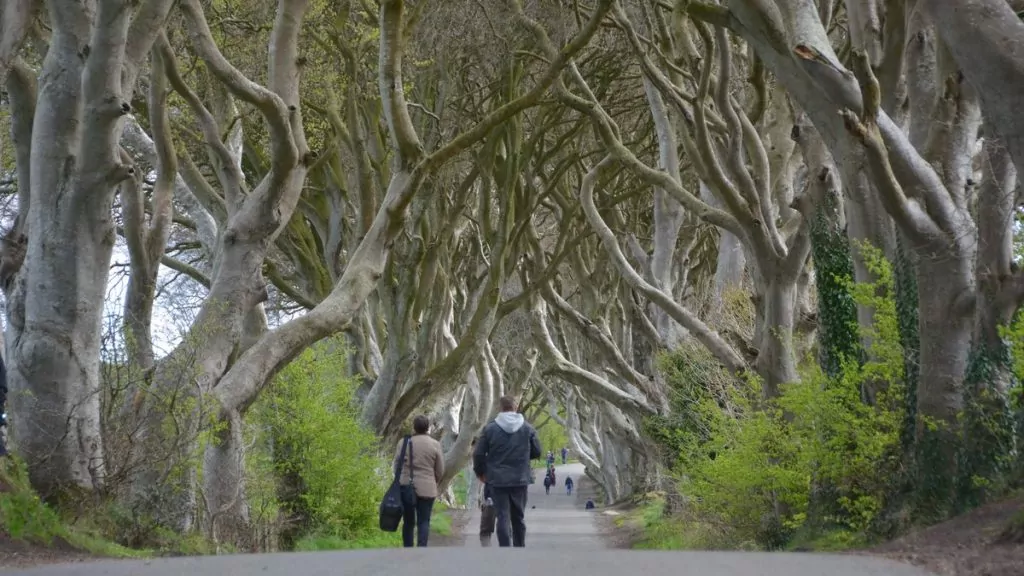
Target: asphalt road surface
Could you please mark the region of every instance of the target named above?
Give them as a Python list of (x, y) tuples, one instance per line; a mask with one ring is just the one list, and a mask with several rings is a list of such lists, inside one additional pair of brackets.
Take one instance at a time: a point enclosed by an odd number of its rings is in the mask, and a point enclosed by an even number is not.
[[(604, 547), (594, 519), (595, 510), (586, 511), (575, 490), (570, 497), (566, 492), (564, 482), (567, 475), (572, 477), (577, 487), (584, 472), (583, 464), (570, 464), (556, 467), (556, 481), (558, 485), (552, 488), (550, 494), (545, 494), (543, 484), (544, 470), (536, 470), (536, 483), (530, 486), (525, 520), (527, 527), (526, 546), (531, 549), (585, 550), (600, 549)], [(474, 506), (472, 515), (466, 526), (465, 546), (470, 547), (481, 547), (479, 535), (480, 514), (479, 507)], [(491, 546), (497, 547), (496, 533), (492, 538)]]
[(157, 559), (149, 561), (108, 561), (46, 566), (2, 573), (38, 576), (246, 576), (273, 575), (298, 576), (520, 576), (526, 574), (554, 574), (560, 576), (623, 576), (629, 574), (647, 574), (681, 576), (930, 576), (927, 572), (914, 567), (876, 558), (785, 553), (697, 552), (657, 552), (612, 550), (479, 548), (372, 549), (363, 551), (234, 555)]
[(594, 518), (595, 511), (586, 512), (575, 496), (566, 496), (563, 482), (567, 473), (575, 480), (582, 474), (582, 465), (571, 465), (556, 468), (561, 489), (545, 496), (542, 483), (542, 471), (538, 471), (538, 482), (531, 487), (527, 513), (527, 549), (498, 548), (495, 540), (490, 547), (482, 547), (478, 537), (479, 517), (478, 509), (466, 526), (466, 546), (461, 548), (396, 549), (335, 552), (231, 555), (180, 558), (164, 558), (140, 561), (105, 561), (43, 566), (18, 570), (0, 570), (1, 574), (24, 574), (32, 576), (271, 576), (520, 576), (533, 573), (563, 576), (624, 576), (628, 574), (655, 574), (661, 576), (934, 576), (922, 569), (879, 558), (848, 555), (823, 555), (799, 553), (673, 552), (604, 550)]

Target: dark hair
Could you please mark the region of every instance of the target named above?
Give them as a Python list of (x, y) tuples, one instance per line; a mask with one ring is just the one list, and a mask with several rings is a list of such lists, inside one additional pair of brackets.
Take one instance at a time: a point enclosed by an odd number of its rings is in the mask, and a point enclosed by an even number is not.
[(419, 415), (414, 418), (413, 423), (413, 429), (416, 434), (425, 434), (429, 431), (430, 423), (429, 419), (424, 415)]
[(512, 412), (516, 410), (516, 401), (514, 397), (510, 395), (500, 397), (500, 410), (503, 412)]

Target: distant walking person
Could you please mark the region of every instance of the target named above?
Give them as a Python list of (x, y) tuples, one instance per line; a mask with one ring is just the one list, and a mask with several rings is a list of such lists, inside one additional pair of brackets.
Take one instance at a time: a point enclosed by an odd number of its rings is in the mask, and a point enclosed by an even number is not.
[(571, 477), (567, 476), (565, 480), (565, 486), (567, 493), (568, 496), (571, 496), (574, 485), (574, 483)]
[(413, 423), (414, 435), (405, 437), (399, 443), (395, 463), (397, 467), (403, 446), (408, 442), (399, 482), (402, 488), (402, 501), (404, 509), (402, 534), (404, 547), (413, 547), (415, 530), (417, 547), (427, 547), (433, 505), (438, 493), (438, 485), (444, 473), (444, 461), (443, 452), (439, 442), (428, 435), (430, 424), (427, 416), (419, 415), (414, 418)]
[(562, 464), (564, 465), (567, 463), (568, 449), (564, 446), (561, 450), (561, 456)]
[(546, 474), (543, 483), (545, 490), (545, 494), (550, 494), (550, 489), (552, 485), (552, 480), (550, 474)]
[(554, 465), (555, 459), (554, 453), (553, 452), (549, 450), (547, 453), (546, 462), (549, 467)]
[(510, 395), (500, 398), (500, 412), (495, 419), (485, 426), (474, 451), (473, 460), (474, 472), (481, 482), (488, 484), (491, 489), (497, 515), (497, 535), (500, 547), (525, 547), (526, 524), (524, 519), (527, 500), (527, 492), (532, 476), (530, 461), (541, 457), (542, 451), (535, 429), (516, 411), (516, 402)]

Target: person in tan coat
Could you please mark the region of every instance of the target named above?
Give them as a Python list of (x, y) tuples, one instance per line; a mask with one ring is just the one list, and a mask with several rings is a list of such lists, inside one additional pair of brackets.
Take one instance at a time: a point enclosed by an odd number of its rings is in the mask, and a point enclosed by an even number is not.
[(403, 547), (413, 547), (414, 527), (416, 532), (416, 546), (427, 547), (432, 508), (439, 491), (438, 486), (444, 473), (444, 456), (439, 442), (428, 435), (430, 424), (427, 416), (419, 415), (414, 418), (413, 423), (414, 434), (403, 438), (398, 445), (394, 463), (398, 467), (403, 447), (408, 441), (405, 452), (405, 458), (401, 465), (400, 483), (404, 510), (403, 523)]

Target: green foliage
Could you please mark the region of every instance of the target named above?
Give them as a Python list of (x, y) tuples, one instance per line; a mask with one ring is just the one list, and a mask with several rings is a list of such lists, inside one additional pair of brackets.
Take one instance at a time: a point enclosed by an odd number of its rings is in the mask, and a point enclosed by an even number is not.
[[(980, 346), (973, 349), (965, 377), (964, 408), (960, 416), (961, 433), (969, 442), (961, 442), (961, 449), (958, 456), (957, 507), (961, 510), (972, 508), (984, 503), (989, 497), (1005, 492), (1016, 461), (1014, 456), (1016, 444), (1014, 415), (1010, 403), (994, 383), (1009, 376), (1011, 359), (1009, 347), (1000, 345), (998, 350), (990, 350)], [(1024, 327), (1014, 326), (1004, 332), (1013, 343), (1024, 335)]]
[(248, 418), (254, 449), (250, 450), (248, 459), (251, 506), (266, 522), (276, 518), (278, 510), (293, 520), (296, 515), (303, 523), (303, 530), (320, 538), (337, 538), (344, 541), (361, 539), (376, 530), (378, 501), (389, 476), (390, 459), (380, 455), (377, 437), (360, 423), (358, 411), (353, 402), (356, 382), (347, 376), (347, 350), (337, 341), (327, 341), (307, 350), (277, 376), (271, 388), (264, 393), (253, 407)]
[(729, 389), (734, 385), (734, 380), (707, 348), (691, 341), (686, 341), (673, 353), (661, 355), (658, 359), (658, 368), (669, 385), (670, 410), (667, 415), (650, 417), (644, 421), (644, 433), (660, 446), (664, 464), (671, 468), (678, 465), (683, 454), (706, 442), (710, 439), (715, 418), (721, 409), (728, 406)]
[(383, 532), (379, 530), (375, 532), (367, 532), (357, 537), (344, 537), (336, 534), (324, 533), (315, 533), (304, 537), (297, 541), (294, 547), (295, 551), (319, 551), (386, 548), (402, 547), (401, 532)]
[[(631, 547), (638, 549), (659, 550), (702, 549), (721, 547), (727, 536), (722, 530), (709, 523), (697, 521), (684, 515), (670, 513), (664, 494), (651, 493), (645, 495), (634, 509), (615, 519), (616, 526), (638, 533), (638, 538)], [(730, 547), (744, 549), (756, 549), (753, 543), (733, 543)]]
[(472, 484), (471, 473), (466, 469), (462, 469), (452, 481), (452, 489), (454, 494), (455, 504), (458, 508), (466, 508), (468, 501), (470, 488)]
[(829, 377), (835, 377), (840, 373), (844, 359), (850, 360), (862, 356), (857, 331), (857, 307), (850, 288), (854, 272), (850, 242), (845, 230), (839, 227), (838, 209), (840, 200), (837, 194), (831, 193), (826, 195), (818, 207), (811, 223), (810, 232), (818, 301), (819, 333), (819, 362)]
[(920, 340), (918, 330), (918, 290), (916, 278), (916, 271), (911, 254), (898, 234), (896, 244), (896, 256), (893, 268), (896, 310), (899, 324), (900, 342), (904, 352), (904, 382), (905, 396), (904, 405), (906, 410), (901, 440), (904, 452), (910, 453), (915, 433), (916, 409), (917, 398), (916, 393), (919, 374)]
[(858, 358), (841, 357), (837, 374), (832, 378), (815, 362), (804, 363), (800, 381), (782, 386), (780, 397), (765, 401), (757, 379), (727, 381), (721, 374), (709, 379), (704, 372), (712, 367), (693, 349), (683, 348), (660, 362), (664, 376), (672, 389), (673, 421), (649, 422), (657, 441), (678, 451), (677, 468), (690, 532), (714, 536), (716, 546), (780, 548), (806, 525), (812, 489), (819, 484), (828, 485), (835, 501), (829, 536), (802, 534), (806, 543), (823, 537), (822, 546), (863, 540), (880, 518), (901, 465), (900, 436), (904, 411), (904, 366), (891, 270), (880, 252), (868, 248), (863, 252), (877, 282), (861, 285), (847, 280), (846, 289), (856, 303), (874, 308), (875, 323), (864, 336), (872, 343), (863, 363)]
[(0, 524), (11, 537), (17, 539), (31, 539), (48, 545), (56, 536), (61, 536), (64, 530), (57, 513), (43, 502), (29, 486), (25, 464), (19, 460), (15, 461), (3, 460), (4, 471), (2, 479), (3, 492), (0, 492)]
[[(294, 547), (294, 551), (317, 551), (392, 548), (402, 546), (401, 530), (394, 532), (384, 532), (377, 530), (366, 531), (356, 536), (342, 536), (334, 533), (316, 532), (303, 537), (296, 542)], [(453, 531), (452, 518), (444, 504), (436, 501), (431, 521), (431, 535), (442, 536), (451, 536)]]
[(542, 447), (542, 451), (545, 453), (549, 450), (556, 454), (556, 460), (560, 461), (560, 452), (563, 446), (567, 448), (569, 444), (567, 434), (563, 426), (553, 418), (549, 418), (537, 429), (538, 437)]
[[(216, 546), (201, 533), (196, 531), (183, 534), (152, 522), (140, 523), (140, 516), (129, 507), (114, 500), (110, 500), (94, 506), (85, 513), (78, 516), (75, 527), (98, 537), (101, 541), (105, 538), (112, 538), (114, 541), (129, 547), (123, 549), (147, 553), (151, 551), (156, 554), (181, 555), (204, 555), (216, 553)], [(144, 541), (139, 538), (142, 534), (146, 535)]]
[(109, 541), (89, 527), (69, 525), (56, 511), (42, 501), (30, 487), (26, 465), (16, 457), (0, 458), (0, 531), (15, 539), (43, 545), (54, 545), (56, 540), (62, 540), (73, 547), (99, 556), (118, 557), (139, 557), (147, 555), (147, 551), (129, 549)]
[[(1012, 416), (1013, 435), (1015, 444), (1018, 448), (1024, 445), (1024, 308), (1017, 311), (1011, 325), (1001, 330), (1001, 334), (1008, 345), (1011, 367), (1014, 379), (1013, 384), (1004, 400)], [(1018, 457), (1013, 463), (1012, 468), (1009, 472), (1012, 482), (1016, 485), (1024, 484), (1024, 458)]]
[(453, 518), (450, 509), (442, 502), (436, 500), (431, 518), (431, 534), (435, 534), (441, 536), (451, 536), (453, 531)]

